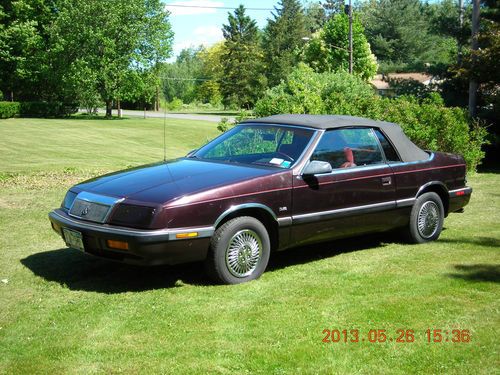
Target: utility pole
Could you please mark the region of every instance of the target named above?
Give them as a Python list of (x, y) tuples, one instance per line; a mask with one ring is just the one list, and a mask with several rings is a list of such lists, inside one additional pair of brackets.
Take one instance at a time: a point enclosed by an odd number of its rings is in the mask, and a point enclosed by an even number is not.
[(474, 117), (476, 113), (478, 84), (477, 80), (474, 76), (474, 72), (477, 58), (476, 55), (478, 48), (478, 37), (480, 18), (480, 0), (473, 0), (472, 27), (472, 39), (471, 43), (472, 55), (471, 76), (469, 80), (469, 98), (468, 102), (469, 116)]
[(349, 22), (349, 73), (352, 74), (353, 72), (353, 34), (352, 25), (353, 21), (352, 16), (352, 0), (349, 0), (349, 8), (348, 12)]

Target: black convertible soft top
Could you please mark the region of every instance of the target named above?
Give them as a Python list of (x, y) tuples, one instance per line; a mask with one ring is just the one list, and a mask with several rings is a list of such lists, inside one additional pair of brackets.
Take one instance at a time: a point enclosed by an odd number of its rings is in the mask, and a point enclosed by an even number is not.
[(358, 127), (371, 127), (380, 129), (390, 140), (398, 152), (403, 162), (409, 162), (425, 160), (429, 159), (429, 154), (418, 147), (406, 136), (399, 125), (393, 123), (352, 116), (338, 115), (318, 115), (296, 114), (285, 114), (243, 121), (242, 124), (259, 123), (287, 125), (319, 129), (330, 129), (355, 126)]

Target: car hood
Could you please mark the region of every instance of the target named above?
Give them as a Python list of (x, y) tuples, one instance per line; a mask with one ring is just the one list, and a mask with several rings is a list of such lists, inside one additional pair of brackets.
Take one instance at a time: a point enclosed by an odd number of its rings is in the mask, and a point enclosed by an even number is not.
[(85, 191), (130, 200), (158, 204), (162, 204), (195, 193), (271, 174), (281, 172), (275, 168), (255, 167), (238, 164), (231, 164), (211, 162), (193, 159), (183, 158), (171, 161), (147, 165), (95, 178), (76, 185), (72, 190), (79, 191)]

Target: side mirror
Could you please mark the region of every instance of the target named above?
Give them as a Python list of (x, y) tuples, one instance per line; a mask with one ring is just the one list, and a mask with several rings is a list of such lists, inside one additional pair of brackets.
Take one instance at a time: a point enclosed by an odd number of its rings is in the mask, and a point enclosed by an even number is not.
[(309, 163), (304, 170), (303, 173), (304, 176), (312, 176), (312, 175), (328, 173), (332, 172), (332, 168), (330, 163), (329, 162), (314, 160), (309, 162)]
[(192, 149), (194, 150), (189, 151), (186, 156), (186, 157), (190, 157), (191, 156), (197, 151), (199, 150), (197, 149)]

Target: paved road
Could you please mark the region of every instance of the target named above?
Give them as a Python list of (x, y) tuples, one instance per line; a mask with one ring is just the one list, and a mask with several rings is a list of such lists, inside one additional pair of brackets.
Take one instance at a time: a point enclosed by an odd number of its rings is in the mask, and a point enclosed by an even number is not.
[[(235, 118), (231, 116), (225, 116), (205, 114), (193, 114), (171, 113), (166, 112), (166, 116), (163, 112), (150, 111), (146, 111), (146, 118), (162, 118), (165, 116), (169, 118), (206, 121), (213, 122), (220, 122), (223, 117), (227, 117), (230, 121), (234, 122)], [(144, 117), (144, 111), (132, 110), (122, 110), (123, 116), (133, 116)], [(106, 111), (100, 108), (99, 113), (103, 113)], [(117, 115), (117, 110), (113, 110), (113, 115)]]

